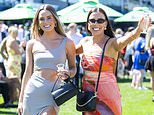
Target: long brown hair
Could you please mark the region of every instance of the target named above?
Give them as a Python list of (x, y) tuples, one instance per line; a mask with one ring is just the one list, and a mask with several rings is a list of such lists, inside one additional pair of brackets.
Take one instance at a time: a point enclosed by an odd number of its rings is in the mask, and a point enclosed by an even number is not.
[(110, 25), (110, 23), (107, 16), (105, 12), (102, 8), (93, 8), (89, 11), (86, 24), (86, 29), (89, 35), (90, 34), (91, 36), (91, 33), (88, 29), (88, 24), (90, 15), (94, 12), (98, 12), (98, 11), (102, 13), (102, 15), (103, 13), (106, 19), (107, 23), (106, 31), (105, 29), (104, 31), (105, 35), (109, 36), (111, 38), (115, 37), (115, 36)]
[(59, 34), (65, 37), (66, 37), (66, 35), (63, 29), (62, 25), (59, 20), (59, 18), (55, 10), (51, 5), (47, 4), (43, 5), (37, 10), (37, 11), (35, 16), (33, 20), (31, 31), (33, 39), (34, 38), (36, 38), (42, 36), (44, 32), (39, 26), (39, 22), (38, 18), (40, 11), (45, 10), (49, 10), (47, 11), (51, 12), (54, 17), (56, 21), (55, 31)]

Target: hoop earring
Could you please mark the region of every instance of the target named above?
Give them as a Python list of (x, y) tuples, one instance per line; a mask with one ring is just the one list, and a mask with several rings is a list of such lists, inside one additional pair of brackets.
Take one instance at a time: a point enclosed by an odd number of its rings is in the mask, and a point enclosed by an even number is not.
[(57, 23), (55, 23), (55, 27), (57, 27)]

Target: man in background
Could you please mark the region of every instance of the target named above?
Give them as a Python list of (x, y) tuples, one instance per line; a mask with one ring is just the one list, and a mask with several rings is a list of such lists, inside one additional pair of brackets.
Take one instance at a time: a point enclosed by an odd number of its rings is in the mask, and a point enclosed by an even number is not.
[[(83, 37), (77, 30), (78, 30), (77, 25), (76, 23), (70, 23), (67, 27), (68, 32), (66, 33), (67, 37), (74, 41), (75, 45), (77, 45)], [(80, 56), (78, 55), (77, 54), (76, 59), (77, 71), (75, 77), (74, 76), (75, 80), (75, 84), (78, 84), (79, 79), (80, 75), (79, 77), (80, 71)]]

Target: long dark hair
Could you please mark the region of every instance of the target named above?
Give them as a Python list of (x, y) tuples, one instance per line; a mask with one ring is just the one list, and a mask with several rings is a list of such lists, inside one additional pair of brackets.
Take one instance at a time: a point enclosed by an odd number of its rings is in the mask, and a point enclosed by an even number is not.
[(56, 24), (55, 31), (59, 34), (66, 37), (66, 36), (61, 23), (60, 22), (59, 18), (55, 10), (51, 5), (47, 4), (43, 5), (37, 10), (37, 11), (35, 16), (33, 20), (31, 31), (33, 39), (34, 38), (36, 38), (43, 35), (44, 31), (39, 27), (39, 22), (38, 18), (40, 11), (45, 10), (47, 10), (51, 12), (54, 17), (56, 21)]
[(112, 29), (110, 25), (110, 23), (106, 14), (104, 10), (100, 8), (93, 8), (89, 11), (86, 24), (86, 29), (89, 35), (90, 34), (91, 36), (91, 33), (88, 29), (88, 24), (90, 15), (94, 12), (98, 12), (98, 11), (102, 13), (102, 15), (103, 13), (106, 19), (107, 23), (107, 25), (106, 30), (104, 30), (104, 34), (110, 37), (110, 38), (114, 38), (115, 36)]

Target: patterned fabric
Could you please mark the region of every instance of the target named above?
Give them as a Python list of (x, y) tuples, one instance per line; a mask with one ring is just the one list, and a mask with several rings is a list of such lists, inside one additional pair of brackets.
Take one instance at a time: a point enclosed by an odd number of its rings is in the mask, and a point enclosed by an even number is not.
[(16, 75), (14, 76), (20, 77), (21, 75), (21, 55), (15, 55), (15, 54), (14, 50), (10, 50), (8, 51), (9, 57), (7, 63), (7, 64), (9, 71), (8, 71), (11, 78), (11, 75)]
[[(102, 71), (101, 74), (98, 88), (98, 92), (97, 97), (98, 97), (97, 104), (98, 104), (95, 112), (84, 112), (84, 115), (121, 115), (121, 97), (114, 73), (114, 66), (116, 62), (116, 60), (115, 59), (110, 57), (104, 56), (103, 61)], [(83, 90), (94, 91), (97, 81), (99, 68), (100, 64), (101, 57), (102, 53), (98, 54), (86, 53), (86, 55), (84, 54), (82, 58), (81, 64), (85, 72), (83, 79)], [(105, 109), (102, 109), (103, 108)]]

